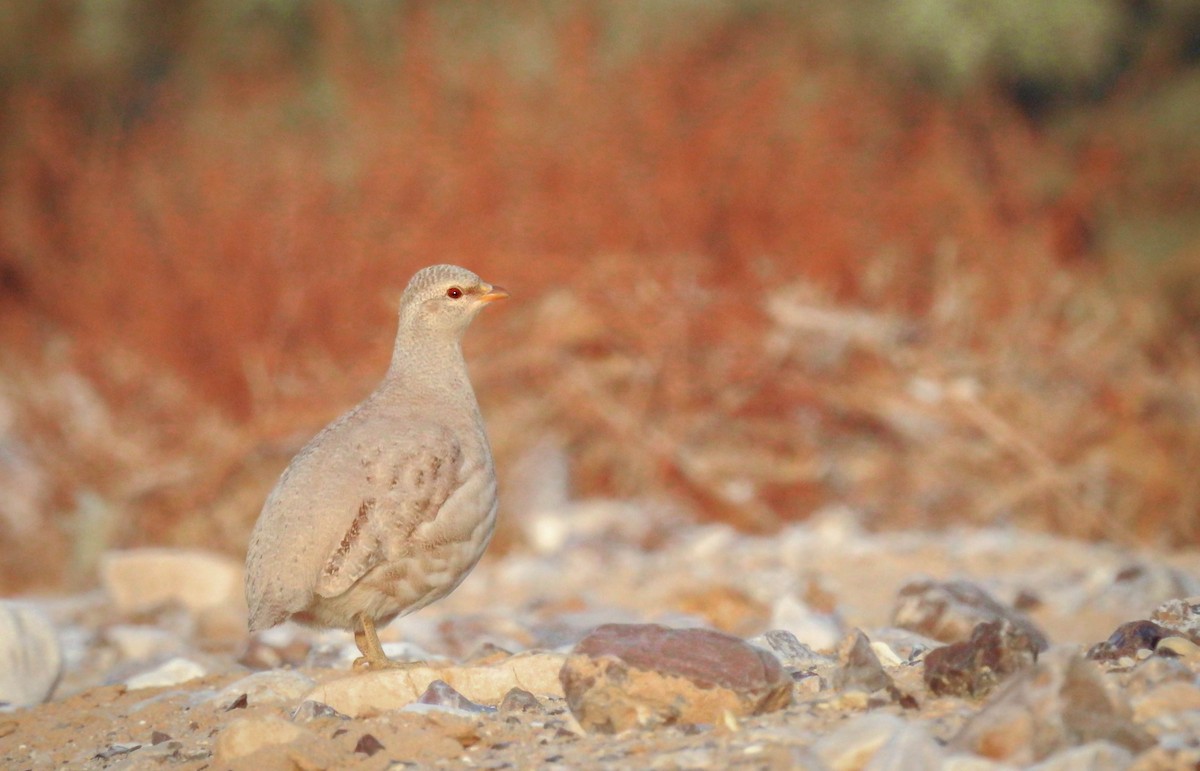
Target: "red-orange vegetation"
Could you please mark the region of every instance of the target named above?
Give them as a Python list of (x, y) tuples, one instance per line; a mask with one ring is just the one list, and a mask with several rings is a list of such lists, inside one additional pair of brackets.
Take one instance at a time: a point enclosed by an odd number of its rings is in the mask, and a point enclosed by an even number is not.
[[(1110, 297), (1088, 264), (1096, 218), (1123, 166), (1116, 148), (1068, 150), (986, 92), (951, 104), (914, 87), (902, 90), (769, 18), (729, 19), (615, 54), (598, 13), (583, 6), (553, 21), (552, 46), (522, 70), (504, 50), (455, 50), (448, 22), (417, 3), (398, 18), (394, 47), (365, 46), (333, 7), (320, 5), (315, 46), (301, 67), (265, 42), (254, 66), (194, 63), (169, 73), (140, 108), (117, 113), (123, 124), (83, 121), (74, 103), (29, 82), (9, 90), (0, 182), (0, 331), (9, 400), (21, 407), (13, 426), (49, 482), (38, 508), (55, 545), (75, 541), (80, 491), (96, 494), (117, 513), (106, 543), (189, 542), (238, 551), (266, 486), (304, 436), (363, 393), (386, 365), (398, 292), (415, 268), (438, 261), (462, 263), (513, 291), (513, 301), (473, 329), (469, 352), (503, 466), (544, 435), (555, 434), (570, 450), (578, 495), (667, 495), (745, 527), (770, 528), (831, 502), (851, 502), (882, 526), (1002, 521), (1033, 523), (1081, 536), (1181, 541), (1195, 537), (1196, 453), (1195, 401), (1170, 385), (1199, 376), (1195, 340), (1152, 360), (1170, 327), (1158, 308), (1134, 296)], [(77, 426), (80, 391), (95, 394), (91, 428)], [(30, 583), (29, 565), (13, 563), (3, 580)], [(1047, 174), (1074, 180), (1059, 191), (1045, 183)]]

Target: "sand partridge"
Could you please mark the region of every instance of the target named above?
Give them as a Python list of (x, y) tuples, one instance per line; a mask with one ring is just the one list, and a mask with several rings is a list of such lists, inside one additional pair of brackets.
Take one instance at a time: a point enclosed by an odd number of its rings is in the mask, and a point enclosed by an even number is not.
[(375, 628), (442, 598), (458, 586), (479, 560), (493, 532), (497, 505), (497, 486), (490, 448), (462, 354), (461, 339), (468, 325), (485, 305), (509, 294), (457, 265), (435, 265), (416, 272), (401, 297), (398, 332), (391, 364), (381, 384), (365, 400), (322, 430), (295, 456), (266, 500), (252, 534), (246, 561), (246, 587), (250, 631), (269, 628), (290, 618), (309, 625), (351, 629), (362, 656), (354, 665), (375, 668), (395, 666), (381, 648)]

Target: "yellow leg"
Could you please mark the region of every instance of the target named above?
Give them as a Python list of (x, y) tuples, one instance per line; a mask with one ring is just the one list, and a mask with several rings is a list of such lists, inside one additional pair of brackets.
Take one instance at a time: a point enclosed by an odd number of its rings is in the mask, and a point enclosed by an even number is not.
[(361, 612), (356, 615), (357, 627), (354, 634), (357, 647), (363, 655), (354, 662), (353, 666), (355, 670), (362, 669), (375, 670), (393, 668), (406, 668), (412, 664), (393, 661), (386, 656), (379, 641), (374, 619)]
[(360, 612), (356, 615), (357, 627), (354, 633), (356, 645), (363, 655), (354, 662), (354, 669), (381, 669), (393, 664), (383, 651), (378, 638), (374, 620), (365, 614)]

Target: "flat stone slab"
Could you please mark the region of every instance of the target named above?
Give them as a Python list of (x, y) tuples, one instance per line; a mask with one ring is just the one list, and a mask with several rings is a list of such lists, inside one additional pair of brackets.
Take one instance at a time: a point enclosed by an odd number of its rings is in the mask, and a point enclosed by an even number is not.
[(558, 675), (566, 656), (542, 651), (515, 655), (493, 664), (477, 666), (448, 665), (442, 666), (417, 665), (401, 669), (368, 672), (341, 677), (318, 685), (305, 695), (302, 700), (322, 703), (349, 717), (361, 717), (401, 708), (418, 700), (434, 681), (440, 680), (473, 702), (493, 706), (499, 705), (511, 688), (519, 688), (541, 697), (564, 697)]

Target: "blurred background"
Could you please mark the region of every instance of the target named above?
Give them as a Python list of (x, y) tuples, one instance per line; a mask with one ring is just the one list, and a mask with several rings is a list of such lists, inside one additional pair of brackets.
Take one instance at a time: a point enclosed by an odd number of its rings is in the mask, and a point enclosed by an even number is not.
[(876, 529), (999, 524), (1164, 548), (1196, 544), (1200, 518), (1200, 0), (705, 0), (445, 2), (270, 0), (0, 0), (0, 591), (41, 591), (92, 584), (97, 557), (107, 548), (156, 544), (202, 546), (240, 557), (264, 496), (294, 452), (324, 423), (366, 395), (387, 368), (399, 291), (420, 266), (457, 262), (512, 290), (512, 301), (489, 309), (468, 334), (467, 353), (503, 477), (503, 526), (493, 552), (522, 548), (527, 511), (569, 498), (638, 501), (630, 516), (714, 520), (763, 533), (832, 505), (852, 506)]

